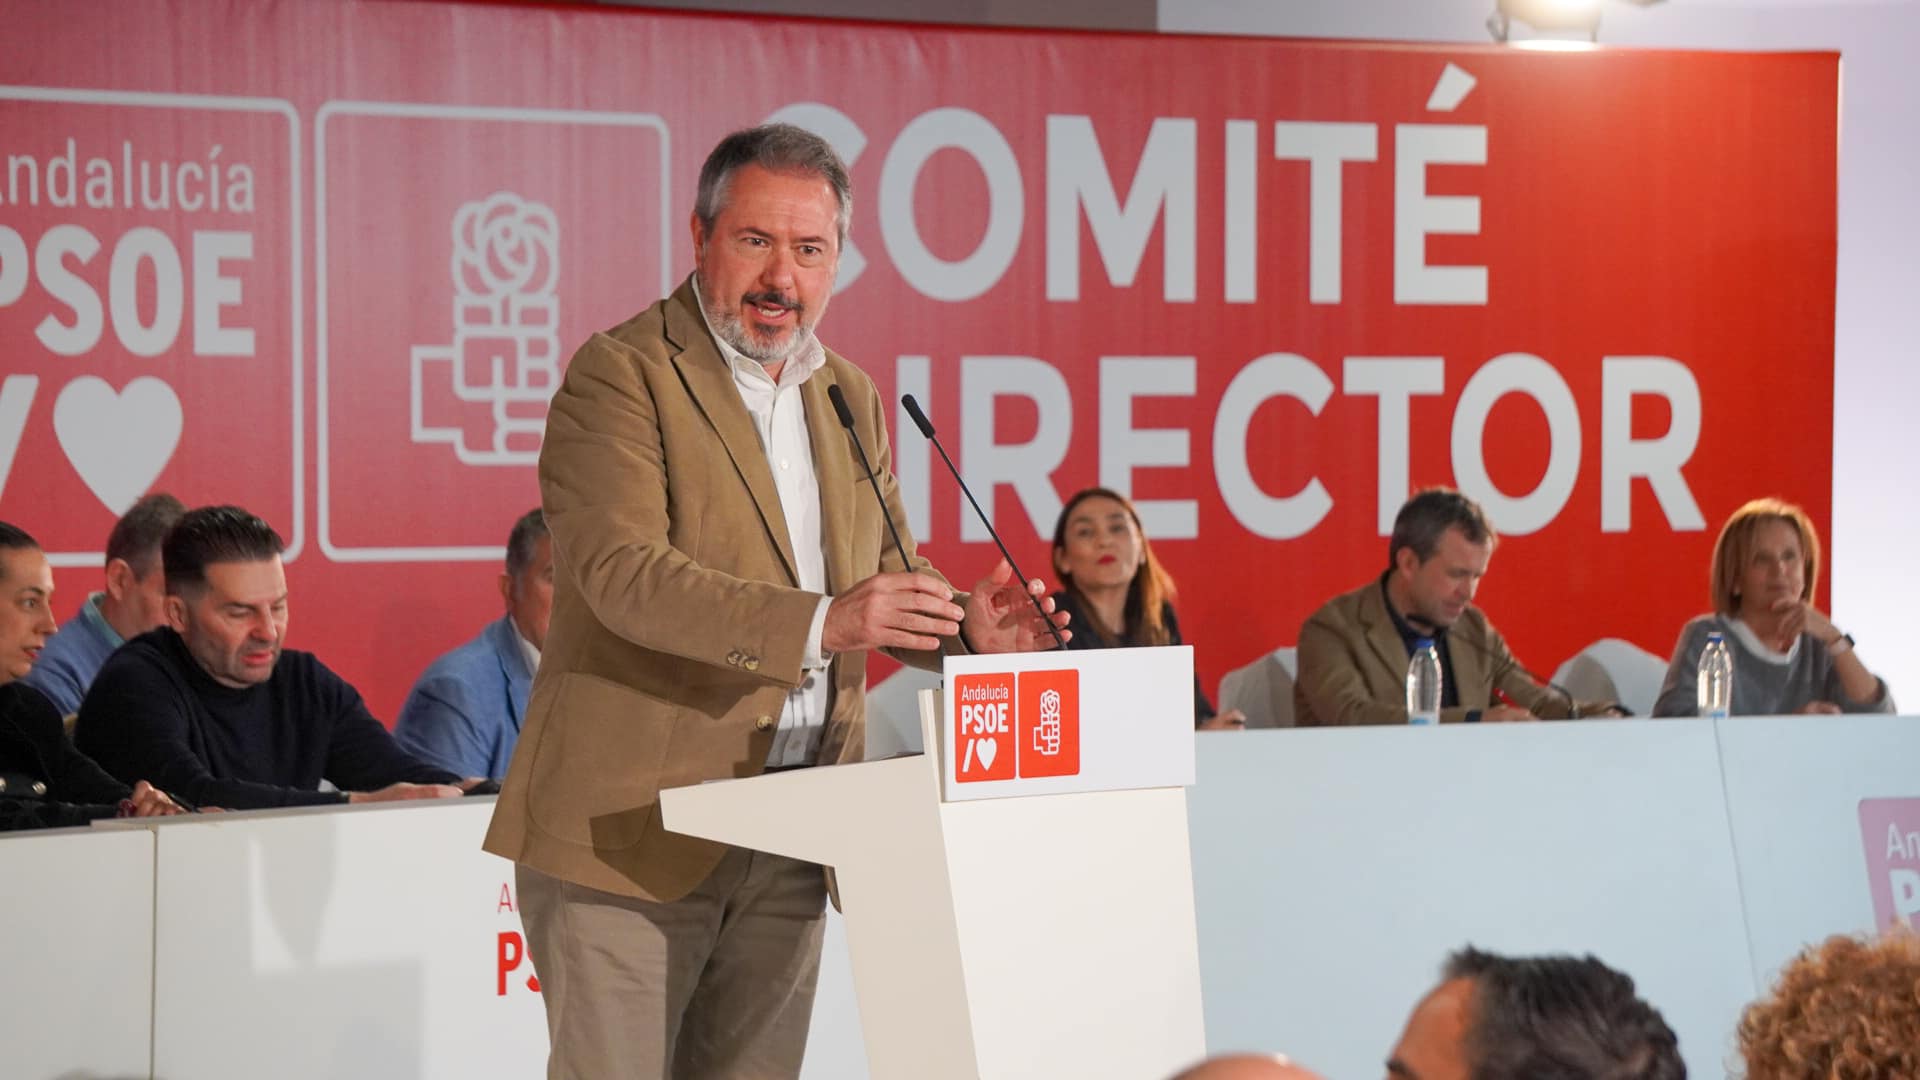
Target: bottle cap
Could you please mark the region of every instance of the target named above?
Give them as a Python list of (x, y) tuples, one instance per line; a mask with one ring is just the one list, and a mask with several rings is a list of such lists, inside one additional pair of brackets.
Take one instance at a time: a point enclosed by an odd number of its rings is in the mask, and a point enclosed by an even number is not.
[(1416, 650), (1422, 650), (1433, 647), (1434, 643), (1432, 639), (1423, 637), (1416, 640), (1415, 645)]
[(1719, 631), (1710, 631), (1707, 638), (1708, 643), (1720, 642), (1724, 640), (1724, 634)]

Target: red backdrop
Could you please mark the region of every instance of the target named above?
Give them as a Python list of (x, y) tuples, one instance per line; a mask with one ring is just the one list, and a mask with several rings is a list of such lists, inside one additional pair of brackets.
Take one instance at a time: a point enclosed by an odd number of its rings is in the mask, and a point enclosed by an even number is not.
[[(1487, 503), (1505, 537), (1480, 597), (1527, 663), (1545, 671), (1594, 638), (1620, 635), (1664, 655), (1683, 619), (1706, 605), (1706, 565), (1717, 523), (1745, 498), (1775, 492), (1805, 505), (1825, 532), (1830, 500), (1837, 56), (1613, 51), (1555, 55), (1506, 49), (936, 29), (668, 14), (424, 3), (79, 5), (0, 0), (0, 364), (0, 517), (33, 530), (56, 556), (63, 616), (99, 581), (98, 552), (117, 511), (148, 488), (256, 508), (294, 544), (292, 645), (317, 651), (390, 718), (416, 672), (495, 613), (499, 550), (512, 519), (538, 500), (532, 460), (546, 397), (574, 346), (668, 291), (692, 265), (686, 222), (700, 159), (721, 134), (777, 115), (821, 130), (850, 161), (856, 190), (853, 241), (822, 339), (869, 370), (886, 393), (916, 392), (1029, 572), (1047, 573), (1046, 540), (1062, 498), (1103, 480), (1145, 501), (1150, 536), (1181, 585), (1181, 613), (1207, 682), (1294, 636), (1312, 607), (1384, 566), (1383, 523), (1413, 485), (1456, 483)], [(993, 558), (909, 425), (895, 456), (918, 536), (950, 577), (970, 582)]]

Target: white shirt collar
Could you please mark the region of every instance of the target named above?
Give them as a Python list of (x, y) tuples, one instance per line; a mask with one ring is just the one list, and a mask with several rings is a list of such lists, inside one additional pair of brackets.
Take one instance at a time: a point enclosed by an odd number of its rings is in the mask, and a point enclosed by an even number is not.
[(804, 347), (787, 359), (777, 384), (768, 374), (765, 366), (737, 350), (716, 332), (707, 317), (700, 293), (697, 275), (691, 280), (696, 307), (711, 338), (743, 387), (780, 390), (803, 383), (825, 364), (825, 350), (817, 337), (809, 333)]
[(1785, 666), (1792, 664), (1800, 647), (1801, 638), (1797, 635), (1785, 653), (1775, 650), (1759, 639), (1756, 633), (1742, 620), (1736, 617), (1729, 617), (1726, 621), (1734, 635), (1746, 650), (1758, 658), (1774, 665)]
[(509, 615), (509, 622), (512, 627), (515, 638), (526, 661), (530, 673), (537, 672), (540, 663), (541, 651), (528, 640), (520, 630), (517, 623)]

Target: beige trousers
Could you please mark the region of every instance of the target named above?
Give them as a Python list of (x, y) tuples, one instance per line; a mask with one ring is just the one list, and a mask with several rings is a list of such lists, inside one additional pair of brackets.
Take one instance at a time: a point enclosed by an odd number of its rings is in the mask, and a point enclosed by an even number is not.
[(550, 1034), (549, 1080), (753, 1080), (797, 1077), (809, 1028), (824, 925), (825, 886), (819, 865), (733, 847), (703, 884), (682, 900), (659, 903), (603, 892), (517, 866), (517, 887), (530, 958), (540, 983)]

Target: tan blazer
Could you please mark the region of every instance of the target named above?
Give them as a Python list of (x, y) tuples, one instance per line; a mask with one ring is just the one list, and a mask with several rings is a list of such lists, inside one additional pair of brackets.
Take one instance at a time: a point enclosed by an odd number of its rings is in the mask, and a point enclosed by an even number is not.
[[(552, 616), (523, 729), (484, 844), (485, 849), (553, 876), (605, 891), (666, 902), (686, 895), (719, 862), (724, 846), (664, 831), (657, 802), (661, 788), (761, 773), (788, 693), (803, 677), (802, 656), (820, 595), (799, 590), (786, 520), (756, 427), (694, 301), (689, 278), (671, 297), (588, 342), (574, 355), (549, 415), (538, 473), (556, 568)], [(880, 570), (902, 570), (872, 491), (827, 397), (830, 384), (842, 387), (910, 556), (914, 549), (893, 476), (882, 402), (867, 374), (829, 350), (825, 364), (801, 388), (818, 478), (827, 586), (835, 594)], [(864, 653), (834, 657), (832, 705), (818, 760), (823, 764), (858, 761), (864, 752)], [(900, 659), (937, 669), (938, 654), (913, 654)]]
[[(1406, 724), (1409, 716), (1404, 706), (1408, 654), (1385, 603), (1379, 580), (1329, 600), (1302, 625), (1298, 643), (1298, 673), (1294, 690), (1296, 726)], [(1500, 634), (1491, 627), (1481, 609), (1470, 606), (1448, 631), (1450, 659), (1460, 705), (1442, 711), (1442, 722), (1462, 722), (1468, 710), (1489, 708), (1496, 685), (1522, 706), (1543, 718), (1568, 718), (1573, 704), (1561, 693), (1541, 687), (1520, 669)], [(1581, 703), (1580, 713), (1605, 707)]]

